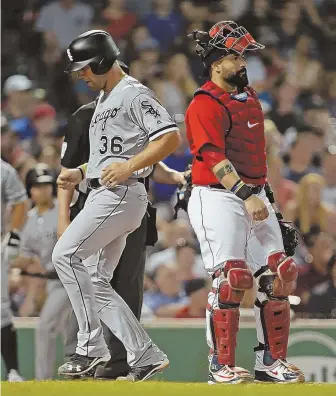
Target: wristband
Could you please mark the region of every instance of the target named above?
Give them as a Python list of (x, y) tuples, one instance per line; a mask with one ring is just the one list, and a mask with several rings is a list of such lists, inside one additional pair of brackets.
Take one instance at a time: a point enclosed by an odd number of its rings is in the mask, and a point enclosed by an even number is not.
[(231, 189), (230, 191), (234, 193), (236, 193), (238, 190), (239, 189), (245, 184), (239, 179), (234, 185)]
[(249, 197), (253, 195), (252, 191), (251, 190), (246, 184), (242, 182), (242, 184), (239, 188), (238, 186), (236, 190), (234, 193), (236, 196), (244, 201), (249, 198)]
[(85, 177), (85, 175), (83, 169), (80, 167), (76, 168), (79, 170), (80, 170), (82, 178), (83, 181)]

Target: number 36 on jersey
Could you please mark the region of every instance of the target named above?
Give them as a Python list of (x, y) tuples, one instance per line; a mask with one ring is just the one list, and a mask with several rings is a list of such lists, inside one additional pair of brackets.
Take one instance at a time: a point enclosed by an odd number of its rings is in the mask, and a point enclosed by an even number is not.
[(99, 150), (100, 154), (103, 155), (107, 153), (108, 152), (112, 153), (114, 155), (119, 155), (124, 151), (123, 146), (124, 141), (122, 137), (120, 136), (114, 136), (111, 138), (107, 137), (106, 135), (102, 135), (100, 139), (101, 146)]

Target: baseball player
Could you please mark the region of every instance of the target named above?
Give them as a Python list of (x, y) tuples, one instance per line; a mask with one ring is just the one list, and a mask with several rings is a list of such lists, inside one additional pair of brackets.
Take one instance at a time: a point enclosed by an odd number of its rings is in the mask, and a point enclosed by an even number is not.
[[(25, 379), (19, 374), (18, 365), (17, 342), (16, 330), (13, 326), (8, 286), (9, 261), (15, 258), (18, 254), (20, 243), (20, 231), (23, 226), (26, 219), (27, 209), (28, 208), (26, 191), (17, 173), (13, 167), (1, 159), (1, 352), (8, 374), (8, 381), (13, 382), (20, 382)], [(9, 209), (11, 205), (8, 223), (8, 227), (5, 216), (5, 212)]]
[[(140, 227), (128, 235), (123, 253), (110, 283), (112, 287), (124, 300), (138, 319), (140, 319), (143, 297), (143, 281), (145, 268), (146, 250), (146, 243), (151, 246), (156, 235), (155, 220), (151, 215), (150, 205)], [(94, 112), (96, 103), (92, 102), (79, 108), (69, 119), (64, 129), (63, 155), (61, 161), (62, 171), (78, 166), (87, 161), (89, 157), (89, 130), (90, 122)], [(114, 379), (120, 376), (127, 375), (129, 368), (126, 357), (126, 350), (118, 338), (103, 324), (105, 339), (111, 354), (111, 360), (104, 366), (98, 366), (94, 373), (95, 378)], [(83, 207), (87, 198), (87, 187), (81, 183), (77, 190), (64, 190), (59, 188), (58, 193), (59, 215), (58, 230), (60, 236)], [(74, 354), (76, 349), (78, 326), (73, 310), (67, 322), (64, 352), (67, 359)], [(153, 178), (164, 183), (177, 184), (185, 182), (184, 175), (169, 168), (163, 163), (158, 163), (153, 172)], [(121, 68), (128, 74), (128, 69), (126, 65), (118, 61)], [(148, 177), (144, 183), (147, 190), (147, 186)], [(93, 260), (97, 260), (99, 256), (94, 255)]]
[(287, 362), (287, 350), (290, 322), (290, 306), (288, 298), (297, 275), (297, 268), (293, 259), (285, 254), (280, 228), (273, 208), (266, 196), (264, 188), (267, 175), (263, 113), (256, 92), (249, 86), (244, 55), (245, 51), (263, 49), (262, 45), (256, 42), (246, 29), (231, 21), (218, 22), (209, 32), (194, 31), (192, 35), (197, 43), (197, 52), (203, 62), (208, 80), (195, 94), (186, 114), (187, 135), (194, 158), (192, 168), (193, 187), (188, 207), (190, 221), (200, 243), (202, 256), (206, 269), (213, 279), (213, 288), (209, 296), (207, 311), (207, 338), (210, 349), (209, 383), (238, 383), (252, 380), (253, 376), (246, 370), (235, 365), (236, 338), (239, 326), (239, 306), (246, 290), (252, 289), (254, 276), (258, 288), (255, 311), (259, 344), (256, 348), (255, 379), (262, 382), (304, 382), (303, 373), (295, 366)]
[[(90, 126), (90, 154), (88, 164), (74, 170), (69, 170), (60, 176), (58, 184), (64, 189), (78, 184), (85, 176), (91, 191), (83, 209), (65, 231), (55, 246), (53, 260), (56, 270), (67, 291), (79, 325), (78, 340), (76, 352), (59, 370), (60, 375), (75, 376), (85, 374), (96, 366), (110, 360), (110, 354), (103, 336), (100, 320), (121, 340), (126, 350), (130, 371), (127, 376), (119, 378), (131, 381), (142, 381), (170, 365), (167, 357), (150, 339), (122, 298), (111, 287), (110, 282), (126, 242), (127, 235), (139, 227), (147, 209), (147, 194), (143, 183), (138, 180), (150, 175), (153, 165), (167, 156), (177, 148), (181, 140), (177, 126), (149, 89), (124, 73), (116, 61), (119, 51), (110, 35), (106, 31), (94, 30), (78, 36), (70, 45), (67, 51), (70, 63), (66, 71), (75, 73), (93, 89), (101, 91)], [(90, 269), (90, 276), (82, 261), (103, 249), (97, 266)]]
[(50, 168), (45, 164), (40, 163), (28, 171), (26, 178), (26, 187), (28, 195), (31, 199), (34, 206), (28, 213), (28, 219), (21, 233), (21, 243), (19, 257), (13, 262), (13, 266), (25, 269), (37, 258), (42, 272), (48, 280), (46, 285), (47, 297), (41, 312), (35, 334), (35, 347), (36, 351), (35, 374), (37, 380), (53, 379), (56, 356), (56, 341), (57, 335), (64, 333), (65, 324), (70, 312), (70, 302), (62, 283), (52, 274), (55, 270), (52, 261), (52, 252), (57, 241), (57, 229), (58, 207), (57, 202), (54, 198), (55, 188), (55, 176)]

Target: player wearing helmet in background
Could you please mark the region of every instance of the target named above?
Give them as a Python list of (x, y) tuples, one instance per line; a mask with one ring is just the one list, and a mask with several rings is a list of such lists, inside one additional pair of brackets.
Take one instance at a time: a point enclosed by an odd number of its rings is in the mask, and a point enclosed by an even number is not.
[[(111, 287), (110, 282), (125, 245), (127, 235), (139, 227), (147, 207), (147, 194), (142, 180), (152, 172), (152, 166), (172, 153), (181, 142), (177, 126), (168, 113), (159, 103), (151, 90), (123, 72), (116, 61), (119, 51), (110, 35), (106, 31), (95, 30), (84, 33), (73, 40), (67, 51), (70, 63), (66, 71), (74, 72), (92, 88), (100, 93), (90, 127), (90, 152), (88, 164), (75, 169), (69, 169), (58, 177), (58, 184), (61, 189), (77, 185), (85, 176), (91, 191), (83, 209), (66, 229), (57, 243), (53, 253), (53, 261), (58, 274), (67, 291), (77, 319), (79, 328), (76, 352), (59, 370), (59, 375), (76, 376), (85, 374), (98, 365), (110, 361), (110, 354), (103, 336), (101, 319), (125, 346), (130, 372), (119, 379), (134, 381), (142, 381), (167, 367), (169, 363), (167, 357), (150, 339), (122, 298)], [(102, 249), (102, 254), (98, 265), (88, 272), (83, 262)]]
[[(13, 325), (11, 306), (9, 295), (8, 280), (10, 261), (16, 258), (18, 254), (21, 240), (20, 236), (21, 230), (25, 222), (28, 207), (27, 202), (27, 194), (17, 172), (12, 166), (1, 159), (1, 352), (7, 372), (7, 377), (9, 382), (20, 382), (24, 380), (20, 374), (18, 364), (17, 341), (16, 331)], [(3, 129), (3, 124), (7, 124), (6, 120), (1, 119)]]
[[(27, 193), (34, 206), (28, 213), (28, 218), (22, 230), (19, 256), (12, 263), (13, 267), (21, 268), (24, 274), (37, 276), (47, 279), (46, 288), (47, 296), (40, 314), (35, 336), (35, 346), (36, 350), (35, 359), (35, 377), (39, 380), (54, 378), (56, 355), (56, 339), (59, 334), (64, 334), (65, 325), (70, 311), (70, 302), (66, 292), (55, 271), (52, 261), (52, 253), (57, 240), (58, 204), (55, 198), (56, 186), (56, 175), (48, 165), (39, 163), (27, 172), (26, 179), (26, 185)], [(37, 261), (40, 271), (31, 274), (25, 270)]]
[(193, 188), (188, 207), (190, 220), (201, 246), (202, 257), (206, 268), (213, 279), (213, 288), (209, 296), (207, 311), (207, 338), (210, 349), (209, 383), (237, 383), (251, 381), (254, 377), (246, 370), (236, 366), (235, 359), (236, 342), (239, 325), (239, 306), (245, 292), (253, 287), (253, 276), (257, 284), (257, 298), (255, 302), (255, 313), (259, 345), (256, 347), (255, 380), (265, 382), (304, 382), (303, 372), (286, 361), (290, 321), (290, 306), (288, 298), (297, 275), (296, 263), (285, 254), (281, 233), (274, 209), (266, 196), (264, 188), (267, 178), (263, 113), (256, 92), (249, 86), (246, 68), (245, 51), (263, 49), (262, 45), (256, 42), (246, 29), (231, 21), (218, 22), (207, 32), (194, 31), (192, 35), (197, 42), (197, 53), (201, 57), (208, 80), (195, 94), (186, 114), (187, 135), (194, 158), (192, 168)]

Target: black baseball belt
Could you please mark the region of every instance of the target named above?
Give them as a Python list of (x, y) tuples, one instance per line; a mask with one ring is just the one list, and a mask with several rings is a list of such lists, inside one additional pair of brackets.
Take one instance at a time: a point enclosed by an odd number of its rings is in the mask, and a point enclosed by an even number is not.
[[(93, 178), (91, 179), (87, 179), (87, 184), (88, 188), (93, 189), (98, 189), (102, 187), (102, 185), (99, 178)], [(143, 178), (139, 178), (137, 179), (130, 179), (130, 180), (135, 182), (139, 182), (143, 184), (145, 184), (145, 179)]]
[[(256, 186), (248, 186), (253, 194), (258, 194), (264, 189), (264, 185), (260, 185)], [(217, 184), (213, 185), (208, 185), (209, 188), (214, 189), (219, 189), (226, 190), (226, 188), (221, 184)]]

